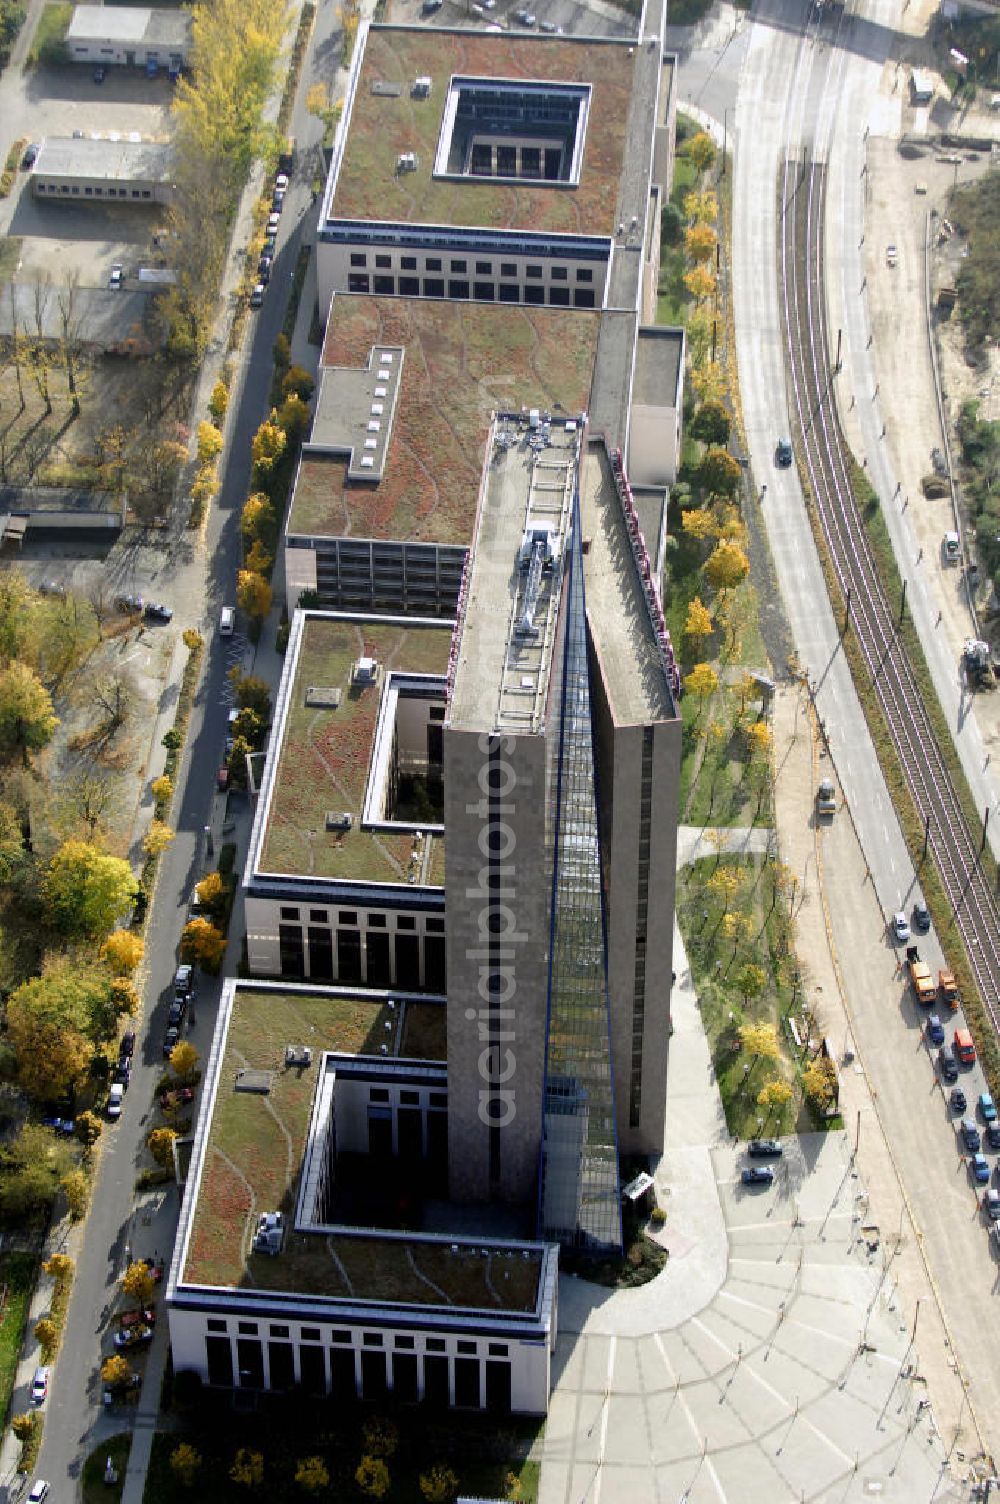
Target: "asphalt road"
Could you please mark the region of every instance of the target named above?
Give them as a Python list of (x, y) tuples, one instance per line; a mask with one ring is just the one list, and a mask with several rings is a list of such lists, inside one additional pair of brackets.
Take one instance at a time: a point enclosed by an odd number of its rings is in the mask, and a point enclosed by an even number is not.
[[(209, 515), (201, 548), (180, 525), (174, 536), (140, 552), (131, 588), (171, 601), (180, 624), (200, 625), (207, 633), (205, 667), (190, 720), (188, 739), (178, 772), (173, 817), (178, 835), (160, 862), (156, 894), (146, 934), (145, 983), (133, 1074), (120, 1123), (107, 1129), (63, 1339), (47, 1405), (46, 1424), (36, 1474), (51, 1481), (54, 1497), (73, 1498), (84, 1459), (101, 1438), (123, 1426), (123, 1418), (104, 1415), (98, 1374), (105, 1323), (113, 1307), (129, 1241), (135, 1254), (151, 1253), (134, 1221), (134, 1178), (143, 1161), (143, 1141), (151, 1125), (153, 1087), (163, 1068), (162, 1041), (180, 935), (193, 887), (204, 873), (204, 831), (213, 798), (214, 774), (223, 754), (230, 692), (226, 674), (233, 660), (252, 661), (243, 639), (219, 639), (216, 630), (221, 605), (233, 602), (236, 572), (241, 562), (240, 512), (249, 489), (251, 437), (269, 409), (273, 343), (283, 325), (299, 243), (311, 205), (312, 180), (321, 170), (322, 124), (298, 105), (291, 124), (298, 141), (298, 161), (286, 198), (272, 280), (262, 309), (252, 316), (234, 386), (227, 428), (228, 448), (222, 490)], [(333, 5), (321, 6), (297, 96), (300, 102), (317, 74), (329, 79), (339, 59), (339, 33)], [(206, 1048), (213, 1028), (221, 982), (201, 977), (197, 996), (195, 1042)], [(246, 246), (250, 217), (244, 212), (234, 231), (234, 247)], [(169, 1259), (170, 1249), (160, 1245), (159, 1253)]]

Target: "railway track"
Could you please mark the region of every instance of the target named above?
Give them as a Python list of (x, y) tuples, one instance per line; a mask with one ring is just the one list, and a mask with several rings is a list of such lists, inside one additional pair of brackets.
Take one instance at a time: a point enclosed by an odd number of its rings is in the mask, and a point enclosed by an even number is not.
[(841, 431), (836, 405), (825, 296), (823, 255), (826, 166), (802, 153), (787, 155), (779, 174), (779, 288), (791, 389), (791, 409), (816, 510), (844, 599), (850, 599), (850, 630), (854, 632), (920, 817), (929, 820), (929, 848), (940, 874), (980, 992), (996, 1030), (1000, 1035), (1000, 908), (980, 864), (980, 834), (969, 827), (911, 665), (897, 630), (897, 613), (886, 598), (850, 482), (851, 454)]

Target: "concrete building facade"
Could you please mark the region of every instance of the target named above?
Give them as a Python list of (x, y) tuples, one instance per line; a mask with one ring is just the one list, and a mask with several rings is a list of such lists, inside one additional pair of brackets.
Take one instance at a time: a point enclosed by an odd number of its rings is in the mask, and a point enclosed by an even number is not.
[(152, 64), (176, 73), (188, 62), (192, 41), (192, 20), (190, 12), (172, 9), (80, 4), (75, 6), (66, 34), (66, 49), (70, 61), (80, 63), (146, 67)]

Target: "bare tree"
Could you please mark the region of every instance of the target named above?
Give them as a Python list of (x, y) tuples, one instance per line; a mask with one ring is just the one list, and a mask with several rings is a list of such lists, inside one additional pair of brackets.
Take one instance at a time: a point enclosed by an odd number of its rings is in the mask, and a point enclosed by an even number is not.
[(102, 733), (108, 738), (112, 737), (127, 721), (132, 702), (132, 687), (126, 674), (120, 670), (116, 670), (95, 682), (94, 691), (96, 704), (106, 713), (101, 728)]
[(11, 362), (14, 367), (20, 406), (20, 411), (24, 412), (25, 404), (22, 380), (22, 364), (24, 357), (24, 343), (18, 329), (18, 314), (17, 291), (15, 283), (11, 280), (7, 285), (7, 289), (11, 315), (11, 325), (10, 346)]
[(79, 415), (80, 410), (79, 381), (79, 366), (85, 317), (79, 298), (79, 272), (74, 269), (68, 275), (64, 285), (56, 295), (60, 333), (60, 349), (66, 373), (67, 387), (74, 415)]

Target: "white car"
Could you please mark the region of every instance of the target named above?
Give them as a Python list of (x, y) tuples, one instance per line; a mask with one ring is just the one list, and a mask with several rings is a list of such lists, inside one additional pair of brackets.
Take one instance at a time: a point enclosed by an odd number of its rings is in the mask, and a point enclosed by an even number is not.
[(909, 940), (911, 934), (909, 922), (905, 914), (901, 911), (894, 914), (892, 922), (892, 927), (895, 940), (899, 943), (903, 943)]
[(50, 1489), (50, 1485), (46, 1480), (38, 1479), (33, 1484), (30, 1492), (28, 1496), (28, 1504), (41, 1504), (48, 1496)]
[(34, 1373), (31, 1391), (31, 1400), (34, 1405), (41, 1405), (47, 1397), (49, 1384), (49, 1368), (45, 1366), (38, 1366)]
[(269, 215), (266, 227), (267, 236), (276, 235), (280, 222), (280, 213), (273, 211)]
[(898, 252), (895, 244), (888, 244), (886, 251), (886, 265), (891, 268), (896, 266), (898, 261)]
[(107, 1109), (107, 1115), (110, 1120), (116, 1120), (120, 1118), (122, 1109), (125, 1087), (123, 1083), (117, 1082), (110, 1087)]
[(112, 266), (108, 285), (110, 290), (119, 290), (123, 287), (124, 277), (124, 271), (122, 263), (114, 263)]
[(287, 190), (289, 179), (287, 174), (282, 172), (277, 174), (275, 181), (275, 191), (282, 191)]

